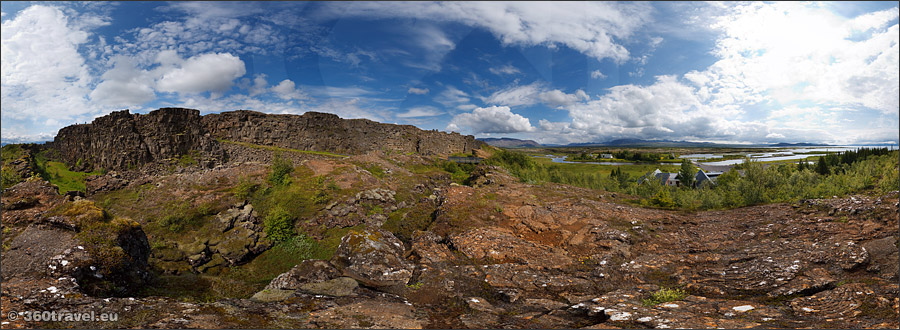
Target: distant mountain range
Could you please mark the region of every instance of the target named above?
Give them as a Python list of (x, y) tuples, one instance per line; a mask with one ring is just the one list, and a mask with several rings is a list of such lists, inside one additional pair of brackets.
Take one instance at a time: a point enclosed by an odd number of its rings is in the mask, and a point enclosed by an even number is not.
[(803, 143), (788, 143), (784, 142), (772, 144), (725, 144), (709, 142), (699, 142), (660, 140), (626, 139), (618, 139), (602, 142), (573, 143), (565, 145), (551, 144), (543, 145), (531, 140), (524, 140), (509, 138), (487, 138), (485, 139), (478, 139), (493, 146), (513, 148), (516, 147), (538, 147), (542, 146), (555, 147), (727, 147), (732, 148), (755, 147), (798, 147), (821, 146), (832, 146), (827, 144)]
[(482, 138), (477, 140), (479, 140), (484, 142), (492, 146), (499, 147), (508, 148), (531, 147), (538, 147), (543, 146), (535, 141), (531, 140), (524, 140), (512, 138)]

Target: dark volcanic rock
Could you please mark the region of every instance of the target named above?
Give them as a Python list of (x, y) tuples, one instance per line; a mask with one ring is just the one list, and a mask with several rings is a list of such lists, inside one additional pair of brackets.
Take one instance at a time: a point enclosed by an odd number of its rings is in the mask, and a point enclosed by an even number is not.
[(305, 260), (300, 264), (295, 266), (290, 270), (278, 276), (269, 283), (265, 288), (269, 290), (279, 289), (288, 290), (293, 290), (300, 289), (304, 284), (323, 282), (339, 277), (341, 273), (325, 260), (311, 260)]
[(205, 133), (201, 125), (199, 110), (176, 108), (165, 108), (145, 114), (131, 114), (126, 110), (118, 111), (96, 119), (90, 124), (73, 125), (61, 129), (51, 144), (68, 164), (78, 165), (78, 170), (115, 169), (126, 169), (138, 167), (147, 163), (171, 160), (195, 152), (199, 162), (210, 164), (223, 161), (225, 157), (224, 151), (215, 140)]
[(477, 141), (471, 136), (464, 136), (457, 133), (447, 133), (435, 131), (424, 131), (409, 125), (400, 125), (384, 124), (362, 119), (354, 119), (346, 120), (332, 114), (309, 112), (302, 115), (271, 115), (258, 112), (242, 110), (202, 116), (203, 127), (214, 137), (228, 140), (263, 145), (269, 145), (304, 150), (326, 151), (344, 154), (361, 154), (369, 151), (386, 149), (403, 152), (415, 152), (427, 155), (446, 154), (469, 152), (482, 146), (483, 142)]
[(68, 126), (60, 130), (53, 142), (48, 145), (58, 150), (65, 161), (79, 170), (101, 169), (118, 170), (130, 169), (149, 163), (171, 163), (187, 154), (201, 166), (209, 167), (229, 160), (226, 150), (216, 139), (270, 146), (350, 154), (358, 154), (386, 149), (405, 153), (414, 152), (426, 155), (444, 155), (471, 151), (485, 145), (471, 136), (433, 131), (424, 131), (409, 125), (384, 124), (362, 119), (344, 120), (333, 114), (310, 112), (303, 115), (273, 115), (244, 110), (200, 116), (199, 110), (177, 108), (164, 108), (145, 114), (130, 114), (128, 110), (118, 111), (96, 119), (92, 123)]

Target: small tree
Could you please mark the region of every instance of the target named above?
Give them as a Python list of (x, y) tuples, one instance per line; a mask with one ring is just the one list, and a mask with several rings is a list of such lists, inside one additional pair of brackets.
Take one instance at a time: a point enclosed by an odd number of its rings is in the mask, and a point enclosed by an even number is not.
[(293, 226), (293, 218), (289, 212), (280, 206), (277, 206), (272, 209), (264, 220), (264, 230), (267, 236), (271, 241), (278, 242), (284, 241), (290, 238), (294, 235)]
[(816, 165), (816, 172), (821, 175), (829, 175), (831, 171), (830, 170), (828, 165), (827, 162), (824, 157), (820, 157)]
[(678, 178), (684, 187), (693, 187), (694, 181), (695, 183), (695, 178), (696, 170), (689, 160), (683, 159), (679, 173)]
[(283, 158), (280, 153), (276, 153), (271, 166), (270, 165), (271, 171), (267, 180), (274, 185), (283, 185), (289, 183), (288, 178), (289, 173), (293, 172), (293, 164), (290, 160)]

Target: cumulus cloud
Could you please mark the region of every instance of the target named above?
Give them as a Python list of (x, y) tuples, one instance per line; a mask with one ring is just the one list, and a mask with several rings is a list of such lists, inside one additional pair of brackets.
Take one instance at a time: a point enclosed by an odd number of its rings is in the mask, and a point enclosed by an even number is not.
[(295, 83), (289, 79), (285, 79), (277, 85), (272, 87), (272, 91), (279, 97), (285, 100), (300, 99), (307, 98), (300, 90), (295, 87)]
[(896, 74), (900, 68), (899, 46), (900, 34), (897, 24), (889, 25), (899, 16), (897, 7), (860, 16), (850, 20), (815, 5), (788, 3), (752, 3), (734, 7), (731, 12), (719, 18), (713, 26), (722, 31), (723, 37), (717, 40), (715, 54), (721, 59), (701, 75), (706, 74), (713, 83), (731, 88), (709, 88), (708, 93), (713, 97), (721, 97), (726, 102), (730, 99), (760, 100), (768, 95), (783, 104), (801, 100), (822, 103), (863, 106), (896, 115), (900, 104), (900, 77)]
[(430, 106), (424, 106), (412, 108), (405, 112), (397, 114), (396, 117), (401, 118), (424, 117), (429, 117), (438, 116), (444, 114), (444, 112)]
[(155, 99), (156, 95), (151, 86), (154, 84), (153, 78), (147, 71), (137, 68), (135, 62), (128, 57), (120, 56), (113, 59), (113, 68), (109, 70), (100, 77), (104, 80), (89, 94), (92, 101), (111, 106), (120, 107), (128, 107), (141, 105)]
[(255, 96), (260, 94), (265, 93), (268, 85), (268, 82), (265, 74), (256, 74), (250, 86), (249, 80), (246, 82), (248, 86), (247, 89), (249, 89), (249, 96)]
[(423, 95), (429, 93), (429, 89), (427, 88), (420, 88), (410, 87), (408, 91), (409, 94)]
[(585, 101), (591, 99), (584, 91), (579, 89), (573, 94), (567, 94), (557, 89), (543, 92), (538, 96), (542, 103), (553, 107), (566, 106), (571, 105), (579, 101)]
[(230, 88), (233, 84), (234, 80), (244, 75), (246, 71), (243, 61), (233, 55), (226, 53), (212, 53), (198, 55), (187, 59), (176, 68), (164, 74), (157, 84), (158, 90), (166, 92), (191, 93), (212, 92), (220, 92)]
[(330, 5), (323, 14), (323, 18), (354, 16), (370, 18), (412, 18), (459, 23), (488, 30), (496, 36), (503, 44), (529, 46), (561, 44), (599, 60), (608, 58), (620, 62), (629, 60), (629, 51), (617, 41), (628, 38), (639, 28), (649, 21), (653, 8), (647, 3), (581, 2), (419, 2), (400, 3), (384, 2), (367, 2), (346, 6)]
[[(900, 35), (896, 21), (898, 9), (894, 8), (865, 15), (849, 20), (813, 4), (775, 3), (752, 3), (733, 6), (712, 27), (721, 33), (714, 53), (719, 59), (706, 69), (692, 71), (680, 76), (661, 76), (649, 86), (627, 85), (611, 87), (608, 92), (588, 101), (564, 105), (573, 121), (566, 124), (541, 122), (540, 128), (548, 136), (555, 135), (560, 138), (592, 136), (598, 140), (621, 137), (660, 138), (731, 142), (815, 141), (834, 143), (850, 143), (854, 141), (896, 140), (898, 102), (898, 39)], [(881, 122), (865, 109), (880, 111), (887, 125), (866, 130), (846, 126), (854, 122)], [(776, 109), (751, 111), (746, 109), (766, 109), (771, 107)]]
[(77, 28), (95, 26), (74, 21), (57, 8), (43, 5), (34, 5), (19, 12), (13, 18), (5, 17), (0, 32), (2, 36), (2, 56), (0, 74), (0, 84), (2, 92), (3, 141), (28, 138), (41, 139), (53, 133), (67, 121), (85, 121), (105, 110), (91, 105), (87, 98), (93, 79), (79, 48), (89, 40), (90, 32)]
[(604, 79), (608, 76), (603, 73), (603, 72), (599, 70), (595, 70), (590, 73), (591, 78), (594, 79)]
[(482, 108), (476, 108), (470, 113), (465, 113), (454, 116), (450, 123), (446, 129), (450, 131), (462, 131), (474, 133), (507, 133), (526, 132), (534, 130), (528, 119), (522, 116), (511, 112), (510, 108), (505, 106), (493, 106)]

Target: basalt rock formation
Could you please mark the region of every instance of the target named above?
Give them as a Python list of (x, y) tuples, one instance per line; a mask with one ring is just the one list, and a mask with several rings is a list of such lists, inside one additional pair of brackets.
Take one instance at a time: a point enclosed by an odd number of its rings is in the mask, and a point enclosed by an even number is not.
[(144, 164), (172, 159), (189, 154), (193, 151), (207, 163), (225, 160), (225, 153), (217, 141), (207, 134), (201, 124), (201, 118), (198, 110), (175, 108), (165, 108), (145, 114), (130, 114), (128, 110), (118, 111), (95, 119), (92, 123), (68, 126), (60, 130), (51, 145), (68, 164), (74, 165), (76, 170), (87, 170), (98, 169), (121, 170), (138, 167)]
[(130, 114), (128, 110), (118, 111), (96, 119), (89, 124), (72, 125), (61, 129), (50, 146), (58, 151), (63, 159), (78, 170), (106, 169), (111, 170), (122, 170), (134, 168), (150, 163), (172, 162), (187, 157), (205, 167), (226, 162), (230, 157), (220, 141), (226, 141), (313, 151), (322, 151), (343, 154), (361, 154), (371, 151), (382, 150), (429, 155), (445, 155), (455, 153), (467, 153), (484, 145), (471, 136), (433, 131), (424, 131), (409, 125), (384, 124), (362, 119), (344, 119), (332, 114), (311, 112), (301, 115), (273, 115), (244, 110), (201, 116), (198, 110), (178, 108), (164, 108), (145, 114)]
[(426, 155), (468, 153), (484, 144), (471, 136), (433, 131), (424, 131), (409, 125), (396, 125), (379, 123), (364, 119), (343, 119), (333, 114), (310, 112), (300, 115), (272, 115), (251, 111), (242, 110), (202, 116), (202, 123), (206, 131), (216, 138), (261, 145), (269, 145), (294, 149), (324, 151), (342, 154), (359, 154), (374, 150), (386, 149), (406, 153), (414, 152)]

